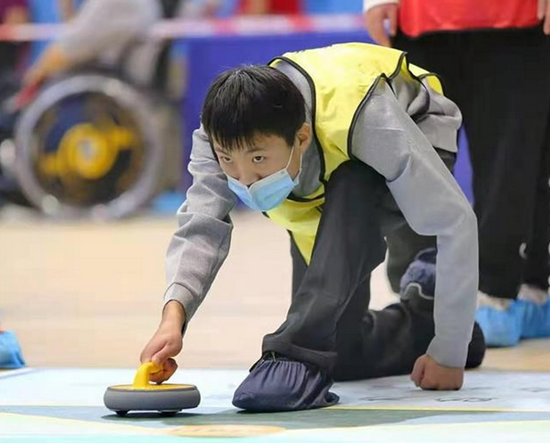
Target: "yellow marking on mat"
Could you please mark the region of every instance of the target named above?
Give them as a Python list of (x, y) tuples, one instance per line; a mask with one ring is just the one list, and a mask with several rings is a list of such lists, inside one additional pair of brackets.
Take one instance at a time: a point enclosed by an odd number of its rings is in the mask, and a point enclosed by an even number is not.
[[(38, 424), (57, 424), (63, 426), (81, 426), (87, 430), (105, 431), (107, 433), (120, 433), (154, 435), (168, 435), (182, 437), (251, 437), (269, 435), (275, 434), (283, 432), (287, 432), (287, 429), (276, 426), (246, 425), (233, 424), (223, 425), (200, 425), (173, 427), (163, 429), (112, 423), (98, 423), (98, 422), (43, 416), (28, 415), (17, 413), (0, 413), (0, 420), (4, 417), (24, 421), (26, 427), (18, 429), (32, 429), (32, 426)], [(35, 434), (40, 433), (39, 429), (30, 433)], [(26, 435), (23, 431), (20, 435)]]
[(398, 423), (379, 425), (375, 424), (367, 426), (351, 427), (318, 428), (312, 429), (307, 429), (287, 430), (287, 434), (295, 436), (297, 434), (308, 434), (311, 440), (311, 431), (334, 432), (351, 432), (353, 433), (363, 431), (389, 431), (393, 432), (425, 430), (436, 428), (456, 428), (463, 429), (466, 427), (478, 427), (481, 425), (485, 427), (494, 427), (501, 428), (505, 426), (524, 426), (536, 424), (537, 425), (550, 425), (550, 420), (527, 420), (505, 421), (499, 420), (497, 421), (480, 421), (468, 422), (446, 423), (428, 423), (424, 422), (416, 424), (402, 424)]
[(156, 429), (117, 423), (105, 423), (90, 421), (54, 417), (37, 415), (30, 415), (18, 413), (0, 412), (0, 419), (4, 417), (19, 420), (23, 420), (26, 426), (32, 422), (37, 423), (68, 425), (76, 425), (85, 426), (88, 428), (95, 428), (99, 430), (112, 431), (126, 431), (134, 433), (147, 434), (156, 434), (163, 433), (162, 430)]
[(408, 411), (443, 411), (454, 412), (452, 411), (461, 412), (514, 412), (537, 413), (550, 412), (550, 407), (546, 408), (534, 409), (487, 407), (453, 407), (451, 406), (447, 407), (397, 406), (386, 406), (338, 405), (325, 408), (327, 409), (350, 410), (369, 410)]
[[(240, 438), (279, 434), (283, 433), (290, 437), (303, 436), (304, 440), (312, 438), (312, 433), (318, 432), (329, 433), (345, 432), (346, 436), (350, 434), (359, 435), (363, 432), (375, 433), (378, 437), (386, 432), (414, 435), (425, 432), (436, 431), (442, 431), (446, 432), (455, 430), (465, 432), (482, 429), (491, 432), (500, 431), (499, 435), (503, 433), (521, 430), (527, 433), (534, 428), (543, 430), (550, 429), (550, 420), (485, 421), (450, 423), (432, 423), (404, 424), (397, 423), (381, 425), (374, 425), (355, 427), (339, 427), (316, 429), (304, 429), (290, 430), (275, 426), (237, 425), (222, 425), (184, 426), (160, 429), (134, 426), (123, 424), (111, 424), (59, 418), (8, 413), (0, 413), (0, 419), (3, 417), (14, 418), (23, 422), (25, 426), (17, 429), (30, 429), (33, 424), (50, 423), (65, 425), (78, 425), (87, 427), (77, 432), (83, 432), (87, 429), (110, 432), (118, 434), (124, 432), (143, 435), (158, 435), (186, 437)], [(426, 438), (429, 435), (423, 434)]]
[(183, 437), (205, 437), (228, 438), (253, 437), (269, 435), (275, 434), (287, 431), (285, 428), (274, 426), (248, 425), (227, 424), (225, 425), (197, 425), (185, 426), (170, 430), (168, 433), (171, 435)]

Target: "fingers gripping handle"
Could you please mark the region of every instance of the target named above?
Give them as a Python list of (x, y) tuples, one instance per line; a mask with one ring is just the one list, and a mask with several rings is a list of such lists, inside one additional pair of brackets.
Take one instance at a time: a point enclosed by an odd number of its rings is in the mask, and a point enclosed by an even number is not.
[(153, 374), (162, 371), (162, 367), (153, 362), (148, 362), (141, 365), (138, 369), (133, 382), (133, 388), (138, 389), (146, 389), (150, 386), (149, 379), (150, 374)]

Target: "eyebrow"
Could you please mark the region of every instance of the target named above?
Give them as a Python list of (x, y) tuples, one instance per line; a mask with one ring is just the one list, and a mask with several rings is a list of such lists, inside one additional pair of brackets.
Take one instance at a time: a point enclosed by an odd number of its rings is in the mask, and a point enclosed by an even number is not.
[(265, 149), (261, 147), (250, 147), (245, 150), (245, 152), (249, 153), (253, 153), (261, 151), (265, 151)]
[[(243, 150), (247, 153), (253, 153), (261, 151), (265, 151), (265, 148), (259, 147), (253, 146), (255, 147), (248, 147)], [(214, 147), (214, 150), (220, 153), (229, 155), (232, 153), (231, 152), (221, 147)]]

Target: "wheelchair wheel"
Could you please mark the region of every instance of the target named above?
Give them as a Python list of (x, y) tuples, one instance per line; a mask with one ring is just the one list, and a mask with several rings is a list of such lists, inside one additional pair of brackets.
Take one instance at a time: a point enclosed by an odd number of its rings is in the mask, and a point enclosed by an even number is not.
[(153, 106), (147, 95), (128, 83), (115, 76), (99, 73), (89, 73), (68, 77), (47, 86), (23, 112), (18, 121), (15, 132), (16, 155), (15, 162), (15, 175), (27, 199), (45, 213), (55, 217), (89, 217), (103, 219), (119, 218), (135, 211), (146, 203), (156, 192), (163, 168), (164, 148), (153, 114)]

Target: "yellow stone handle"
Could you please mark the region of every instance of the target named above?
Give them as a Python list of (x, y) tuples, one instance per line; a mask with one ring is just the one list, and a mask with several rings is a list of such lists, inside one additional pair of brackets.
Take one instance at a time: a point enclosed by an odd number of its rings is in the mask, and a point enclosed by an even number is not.
[(149, 378), (150, 374), (156, 373), (162, 371), (163, 367), (158, 365), (153, 362), (148, 362), (141, 365), (138, 369), (133, 382), (133, 388), (138, 389), (146, 389), (151, 386), (149, 382)]

